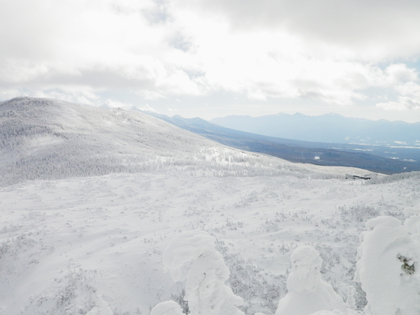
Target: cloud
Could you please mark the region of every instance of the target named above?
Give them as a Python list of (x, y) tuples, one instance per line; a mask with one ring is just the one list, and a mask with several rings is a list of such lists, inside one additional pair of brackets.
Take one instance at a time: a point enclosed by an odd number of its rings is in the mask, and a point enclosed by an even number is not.
[(396, 100), (378, 103), (376, 106), (383, 109), (388, 110), (404, 111), (405, 110), (420, 110), (420, 86), (418, 82), (418, 73), (413, 69), (408, 69), (405, 65), (399, 64), (391, 65), (385, 70), (385, 81), (398, 95)]
[(391, 85), (399, 84), (412, 81), (416, 81), (418, 78), (418, 74), (416, 70), (408, 68), (405, 64), (398, 63), (400, 64), (392, 64), (386, 68), (385, 73), (387, 75), (388, 83)]
[(164, 1), (98, 0), (87, 1), (77, 0), (64, 0), (59, 2), (51, 0), (40, 0), (35, 3), (28, 0), (5, 1), (0, 4), (0, 81), (3, 87), (47, 90), (52, 89), (63, 89), (67, 86), (89, 87), (93, 90), (115, 89), (134, 90), (141, 94), (169, 95), (184, 94), (196, 95), (200, 93), (198, 83), (189, 78), (189, 72), (197, 70), (186, 55), (189, 45), (188, 41), (171, 21)]
[(257, 29), (265, 29), (288, 32), (295, 35), (309, 42), (321, 43), (351, 51), (351, 54), (363, 58), (399, 56), (411, 56), (420, 52), (420, 38), (416, 35), (420, 25), (418, 17), (420, 9), (420, 3), (415, 0), (396, 1), (386, 0), (373, 0), (369, 1), (359, 0), (345, 0), (341, 1), (329, 0), (263, 0), (259, 1), (245, 0), (177, 0), (177, 3), (185, 8), (192, 7), (203, 16), (216, 15), (224, 18), (233, 30), (246, 32)]
[(395, 111), (416, 110), (420, 110), (420, 101), (406, 96), (400, 96), (397, 101), (394, 101), (379, 103), (376, 106), (385, 110)]
[[(294, 99), (311, 100), (332, 106), (350, 106), (361, 101), (369, 101), (374, 105), (390, 91), (398, 96), (388, 102), (397, 102), (399, 96), (417, 100), (418, 96), (411, 84), (417, 84), (418, 72), (404, 64), (404, 58), (415, 57), (420, 53), (420, 39), (417, 34), (420, 22), (415, 12), (420, 12), (420, 2), (408, 0), (397, 3), (393, 1), (331, 0), (264, 0), (258, 1), (242, 0), (62, 0), (3, 0), (0, 5), (0, 97), (4, 97), (26, 94), (49, 95), (67, 99), (77, 99), (87, 103), (104, 103), (101, 93), (112, 90), (115, 94), (130, 93), (139, 97), (139, 103), (174, 99), (181, 95), (211, 100), (209, 96), (222, 93), (260, 102), (280, 101)], [(369, 91), (375, 88), (385, 94), (375, 97)], [(136, 103), (123, 100), (124, 104)]]

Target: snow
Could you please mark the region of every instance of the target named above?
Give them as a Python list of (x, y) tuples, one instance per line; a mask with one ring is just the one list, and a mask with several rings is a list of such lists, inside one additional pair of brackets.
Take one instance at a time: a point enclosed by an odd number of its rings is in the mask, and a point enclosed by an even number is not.
[(107, 304), (101, 297), (97, 297), (96, 306), (95, 306), (85, 315), (113, 315), (113, 312)]
[(406, 220), (404, 226), (399, 219), (388, 216), (381, 216), (370, 220), (366, 223), (367, 231), (361, 234), (361, 244), (358, 250), (358, 256), (356, 280), (360, 281), (367, 296), (368, 303), (366, 307), (366, 314), (378, 314), (389, 315), (393, 314), (410, 315), (418, 314), (420, 307), (420, 278), (417, 269), (420, 258), (420, 244), (418, 234), (418, 229), (419, 216), (412, 217)]
[(304, 245), (296, 248), (291, 255), (292, 271), (289, 275), (287, 283), (288, 293), (284, 298), (280, 300), (279, 305), (275, 314), (280, 315), (294, 314), (295, 315), (309, 315), (315, 312), (323, 310), (336, 310), (345, 311), (345, 305), (341, 297), (337, 295), (331, 285), (322, 280), (321, 270), (322, 262), (319, 252), (309, 245)]
[[(215, 241), (213, 237), (202, 231), (189, 231), (176, 236), (170, 242), (167, 249), (165, 251), (163, 257), (163, 263), (167, 270), (171, 272), (172, 280), (177, 281), (184, 280), (189, 272), (192, 266), (198, 258), (208, 253), (214, 253)], [(221, 273), (228, 273), (228, 270), (222, 267)], [(213, 257), (216, 261), (221, 259), (220, 256)], [(220, 266), (224, 265), (219, 261)]]
[(342, 315), (343, 313), (338, 310), (331, 311), (323, 310), (321, 311), (319, 311), (312, 314), (310, 315)]
[[(190, 132), (176, 127), (156, 118), (137, 111), (112, 110), (85, 106), (47, 99), (17, 98), (0, 104), (0, 167), (6, 171), (0, 179), (0, 185), (9, 185), (26, 180), (41, 179), (54, 179), (100, 175), (115, 173), (131, 173), (173, 169), (201, 174), (205, 172), (216, 176), (235, 175), (276, 175), (289, 173), (298, 176), (307, 176), (308, 171), (317, 177), (343, 176), (344, 169), (332, 171), (309, 165), (301, 166), (279, 159), (267, 157), (226, 147)], [(357, 175), (362, 170), (354, 170)]]
[[(96, 306), (95, 298), (99, 294), (114, 312), (136, 314), (138, 308), (145, 315), (158, 303), (181, 296), (186, 284), (174, 282), (170, 273), (165, 273), (163, 254), (174, 237), (186, 231), (204, 231), (216, 239), (216, 249), (221, 253), (230, 272), (228, 283), (235, 294), (244, 300), (245, 314), (263, 313), (273, 315), (280, 299), (287, 294), (286, 284), (291, 254), (298, 245), (310, 244), (318, 250), (324, 262), (321, 270), (325, 281), (333, 285), (338, 294), (347, 301), (350, 287), (354, 287), (353, 278), (359, 237), (371, 210), (374, 215), (392, 213), (403, 220), (405, 206), (420, 205), (420, 194), (418, 182), (412, 179), (378, 185), (364, 185), (360, 182), (331, 179), (313, 179), (290, 176), (261, 177), (235, 177), (193, 176), (181, 173), (150, 172), (141, 174), (121, 174), (54, 180), (38, 180), (0, 188), (1, 225), (0, 314), (44, 314), (49, 311), (64, 315), (66, 307), (80, 303), (79, 309), (86, 313)], [(348, 210), (356, 211), (360, 208), (365, 211), (361, 221), (358, 216), (350, 216)], [(356, 298), (356, 304), (363, 306), (363, 299)], [(59, 304), (60, 299), (68, 302)], [(85, 300), (78, 300), (81, 294)]]
[(227, 314), (236, 315), (245, 315), (242, 311), (238, 310), (236, 306), (243, 304), (243, 300), (239, 297), (233, 294), (232, 290), (225, 283), (228, 279), (230, 273), (221, 254), (215, 248), (215, 239), (206, 233), (201, 231), (189, 231), (175, 237), (170, 243), (163, 256), (164, 265), (171, 271), (172, 276), (175, 281), (186, 279), (185, 299), (188, 303), (189, 309), (192, 315), (204, 314), (209, 315)]
[[(401, 275), (403, 262), (394, 256), (399, 254), (409, 259), (406, 264), (418, 264), (420, 194), (419, 175), (386, 176), (368, 182), (344, 180), (345, 173), (364, 175), (366, 171), (299, 165), (265, 156), (227, 148), (139, 113), (86, 108), (72, 104), (41, 100), (32, 108), (33, 100), (26, 98), (0, 104), (0, 172), (0, 315), (35, 315), (101, 314), (132, 315), (167, 312), (166, 307), (176, 314), (187, 307), (185, 299), (194, 300), (198, 291), (208, 300), (198, 308), (208, 305), (220, 306), (224, 300), (218, 293), (228, 297), (229, 305), (239, 314), (275, 314), (280, 301), (290, 293), (287, 280), (296, 271), (289, 266), (292, 253), (303, 246), (310, 246), (320, 254), (308, 262), (300, 255), (299, 262), (318, 267), (323, 279), (315, 283), (325, 283), (323, 294), (336, 297), (334, 291), (348, 306), (362, 312), (367, 302), (360, 285), (353, 281), (357, 264), (358, 276), (370, 302), (366, 314), (393, 292), (407, 293), (407, 298), (394, 301), (403, 314), (410, 314), (408, 308), (418, 287), (418, 273)], [(391, 284), (381, 298), (375, 274)], [(312, 288), (292, 279), (290, 289)], [(316, 315), (341, 313), (323, 310)], [(202, 287), (198, 280), (213, 280)], [(7, 126), (26, 127), (22, 129), (3, 129)], [(358, 255), (359, 235), (364, 232)], [(420, 308), (411, 303), (413, 313)], [(380, 272), (390, 272), (385, 278)]]
[(151, 310), (150, 315), (181, 315), (185, 314), (182, 311), (181, 307), (174, 301), (164, 301), (166, 302), (162, 302), (157, 305)]

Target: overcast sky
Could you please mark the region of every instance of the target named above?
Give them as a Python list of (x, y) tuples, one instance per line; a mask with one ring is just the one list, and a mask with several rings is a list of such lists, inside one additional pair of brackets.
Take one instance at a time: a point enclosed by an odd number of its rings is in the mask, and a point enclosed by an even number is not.
[(209, 119), (233, 114), (258, 116), (282, 112), (315, 115), (333, 112), (353, 117), (420, 122), (420, 1), (415, 0), (0, 0), (0, 101), (23, 95), (54, 98), (99, 106), (148, 109), (164, 114)]

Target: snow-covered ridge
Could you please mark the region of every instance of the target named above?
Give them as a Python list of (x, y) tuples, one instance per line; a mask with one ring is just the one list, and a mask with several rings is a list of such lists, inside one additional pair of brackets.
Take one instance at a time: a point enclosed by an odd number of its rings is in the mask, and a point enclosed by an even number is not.
[(131, 173), (157, 170), (169, 167), (171, 171), (177, 170), (210, 174), (218, 176), (231, 175), (275, 175), (292, 172), (299, 176), (324, 176), (323, 173), (331, 173), (325, 176), (338, 176), (336, 171), (299, 166), (282, 160), (229, 148), (174, 126), (163, 121), (137, 111), (127, 111), (119, 109), (106, 109), (80, 105), (49, 99), (40, 99), (24, 97), (6, 101), (0, 104), (0, 167), (5, 173), (0, 184), (5, 185), (29, 179), (54, 179), (126, 172)]

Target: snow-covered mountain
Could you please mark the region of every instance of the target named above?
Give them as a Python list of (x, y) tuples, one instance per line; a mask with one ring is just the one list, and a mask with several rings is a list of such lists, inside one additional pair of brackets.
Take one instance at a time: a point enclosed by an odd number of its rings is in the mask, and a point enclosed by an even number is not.
[(42, 178), (47, 179), (75, 176), (97, 175), (115, 172), (134, 172), (143, 170), (147, 167), (152, 168), (151, 164), (159, 164), (174, 158), (178, 161), (194, 155), (202, 149), (214, 146), (210, 141), (138, 112), (129, 112), (117, 109), (113, 110), (85, 106), (47, 99), (16, 98), (0, 104), (0, 159), (1, 167), (12, 171), (6, 173), (3, 181), (14, 182), (24, 179)]
[[(410, 247), (417, 245), (416, 216), (403, 227), (400, 222), (420, 211), (420, 176), (416, 173), (382, 176), (368, 182), (344, 178), (343, 174), (364, 174), (364, 170), (298, 165), (271, 157), (228, 148), (140, 113), (92, 108), (49, 100), (24, 98), (1, 103), (1, 174), (3, 182), (0, 188), (0, 315), (69, 315), (144, 315), (181, 314), (191, 307), (191, 315), (202, 314), (219, 315), (263, 313), (269, 315), (290, 310), (289, 298), (297, 305), (306, 305), (302, 299), (318, 287), (329, 292), (326, 297), (334, 298), (334, 303), (314, 301), (309, 308), (299, 307), (300, 314), (309, 315), (320, 308), (338, 307), (336, 314), (352, 314), (365, 308), (367, 300), (360, 283), (353, 281), (357, 267), (359, 238), (368, 220), (383, 214), (394, 218), (370, 221), (360, 251), (368, 269), (359, 269), (358, 279), (370, 278), (364, 288), (368, 291), (369, 306), (373, 309), (384, 296), (368, 272), (382, 270), (392, 274), (391, 283), (401, 282), (403, 286), (393, 286), (385, 294), (399, 294), (408, 288), (417, 289), (419, 255), (410, 255)], [(372, 260), (380, 264), (382, 253), (388, 249), (385, 256), (391, 263), (376, 270)], [(388, 304), (379, 303), (386, 310), (399, 305), (387, 298)], [(382, 239), (376, 252), (375, 238)], [(323, 291), (317, 291), (316, 297), (325, 298)], [(104, 175), (90, 168), (96, 165)], [(406, 299), (401, 314), (407, 309)], [(400, 276), (402, 266), (407, 272)]]

